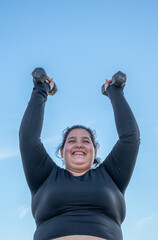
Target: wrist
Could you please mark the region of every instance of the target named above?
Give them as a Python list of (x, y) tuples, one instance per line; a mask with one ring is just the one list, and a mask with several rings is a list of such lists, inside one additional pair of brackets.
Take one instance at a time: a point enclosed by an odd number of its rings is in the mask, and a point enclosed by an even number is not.
[(106, 90), (106, 93), (108, 97), (110, 97), (114, 94), (116, 94), (120, 92), (123, 93), (123, 87), (118, 87), (114, 85), (109, 85)]
[(39, 90), (40, 91), (45, 92), (48, 96), (48, 92), (49, 94), (51, 87), (50, 89), (50, 85), (49, 82), (40, 83), (36, 82), (34, 82), (34, 85), (35, 89)]

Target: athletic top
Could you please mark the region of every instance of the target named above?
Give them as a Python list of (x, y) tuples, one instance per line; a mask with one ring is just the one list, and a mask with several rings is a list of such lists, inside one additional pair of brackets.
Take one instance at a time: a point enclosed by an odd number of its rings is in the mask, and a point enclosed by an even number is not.
[(37, 227), (34, 236), (34, 240), (48, 240), (64, 236), (75, 235), (87, 235), (94, 236), (109, 240), (122, 240), (121, 224), (125, 216), (125, 210), (124, 193), (132, 174), (138, 151), (140, 139), (138, 126), (131, 110), (124, 96), (122, 88), (112, 85), (107, 87), (107, 92), (113, 107), (116, 125), (119, 137), (119, 139), (105, 160), (95, 169), (91, 169), (81, 176), (74, 176), (68, 171), (57, 166), (46, 151), (40, 139), (41, 131), (43, 123), (44, 110), (45, 104), (50, 87), (48, 83), (36, 83), (30, 100), (22, 121), (19, 134), (20, 140), (20, 147), (24, 170), (28, 185), (30, 189), (32, 197), (32, 212), (36, 222)]

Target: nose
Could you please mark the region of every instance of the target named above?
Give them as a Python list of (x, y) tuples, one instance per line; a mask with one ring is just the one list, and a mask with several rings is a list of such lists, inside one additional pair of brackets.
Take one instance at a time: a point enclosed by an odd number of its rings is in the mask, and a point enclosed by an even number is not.
[(76, 141), (76, 146), (75, 147), (79, 148), (83, 148), (83, 146), (82, 142), (78, 141), (77, 143)]

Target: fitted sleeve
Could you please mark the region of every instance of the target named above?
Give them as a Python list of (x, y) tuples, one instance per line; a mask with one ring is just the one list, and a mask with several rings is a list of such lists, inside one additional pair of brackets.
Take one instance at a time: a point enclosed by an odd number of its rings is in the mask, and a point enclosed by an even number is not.
[(36, 83), (32, 93), (31, 98), (29, 102), (21, 123), (19, 134), (20, 151), (21, 153), (22, 161), (25, 174), (28, 185), (32, 193), (35, 193), (40, 186), (46, 179), (49, 175), (55, 165), (51, 158), (46, 151), (41, 141), (40, 137), (43, 123), (44, 113), (45, 104), (50, 87), (48, 83)]
[(123, 194), (130, 180), (135, 164), (139, 148), (140, 140), (140, 134), (138, 126), (134, 116), (124, 96), (123, 91), (121, 87), (117, 87), (113, 85), (109, 85), (107, 89), (107, 93), (111, 101), (113, 109), (115, 121), (119, 139), (115, 145), (110, 153), (101, 165), (103, 166)]

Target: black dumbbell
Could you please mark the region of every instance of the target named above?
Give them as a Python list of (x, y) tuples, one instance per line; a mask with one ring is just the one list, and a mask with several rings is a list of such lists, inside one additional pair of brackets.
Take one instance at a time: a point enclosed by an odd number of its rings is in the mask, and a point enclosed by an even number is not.
[[(48, 82), (47, 77), (48, 77), (45, 70), (42, 68), (35, 68), (33, 72), (32, 71), (33, 81), (36, 82), (41, 83)], [(54, 85), (52, 89), (51, 91), (50, 89), (49, 95), (54, 95), (58, 90), (56, 85), (54, 82)]]
[[(120, 87), (124, 88), (127, 78), (126, 74), (122, 73), (124, 72), (118, 71), (117, 73), (112, 76), (112, 83), (111, 81), (110, 85), (115, 85), (116, 87)], [(105, 84), (103, 84), (101, 88), (102, 94), (104, 94), (104, 95), (108, 96), (107, 92), (105, 90)]]

